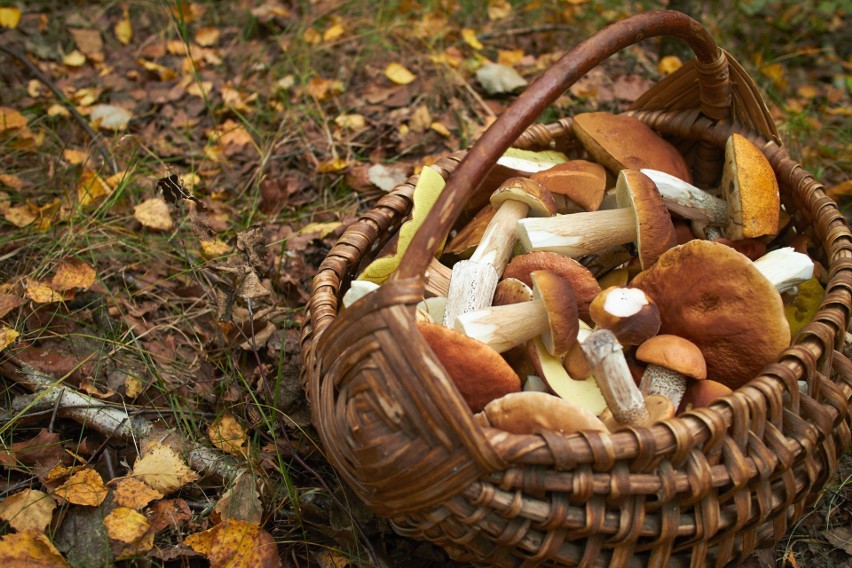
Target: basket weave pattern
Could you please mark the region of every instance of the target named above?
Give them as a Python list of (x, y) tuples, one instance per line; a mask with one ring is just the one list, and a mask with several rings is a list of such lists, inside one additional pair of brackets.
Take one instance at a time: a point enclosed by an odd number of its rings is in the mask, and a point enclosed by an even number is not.
[[(456, 559), (497, 566), (719, 566), (777, 541), (812, 502), (836, 469), (838, 457), (851, 443), (852, 362), (842, 353), (852, 304), (852, 237), (843, 216), (818, 183), (785, 153), (758, 91), (744, 70), (692, 20), (674, 12), (639, 15), (599, 33), (576, 48), (532, 85), (471, 150), (445, 158), (433, 165), (449, 183), (410, 247), (397, 274), (377, 291), (338, 315), (338, 303), (347, 284), (409, 213), (416, 175), (387, 195), (347, 230), (322, 264), (314, 281), (302, 338), (303, 381), (311, 403), (313, 420), (329, 459), (343, 478), (376, 513), (391, 517), (398, 533), (440, 544)], [(830, 276), (819, 312), (780, 357), (745, 386), (712, 405), (645, 428), (629, 428), (614, 434), (587, 432), (566, 436), (553, 433), (524, 436), (478, 426), (441, 365), (415, 329), (414, 307), (423, 297), (425, 267), (478, 184), (508, 144), (526, 148), (573, 148), (571, 119), (527, 128), (546, 105), (603, 58), (642, 38), (672, 34), (688, 42), (698, 58), (640, 98), (631, 114), (673, 141), (693, 165), (697, 179), (711, 180), (719, 170), (721, 149), (732, 131), (746, 135), (764, 151), (777, 175), (783, 203), (797, 230), (816, 244)], [(802, 394), (797, 381), (807, 382)]]

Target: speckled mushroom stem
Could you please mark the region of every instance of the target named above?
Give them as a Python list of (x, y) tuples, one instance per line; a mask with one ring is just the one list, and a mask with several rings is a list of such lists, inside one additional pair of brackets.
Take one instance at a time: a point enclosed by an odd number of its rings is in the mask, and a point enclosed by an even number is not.
[(648, 422), (649, 414), (642, 394), (634, 382), (622, 349), (615, 335), (610, 330), (602, 329), (591, 333), (581, 345), (600, 389), (615, 420), (621, 424), (632, 425), (642, 425)]
[(639, 388), (640, 392), (645, 395), (658, 394), (665, 396), (671, 401), (675, 408), (678, 407), (686, 390), (687, 378), (679, 372), (671, 370), (659, 365), (649, 364), (644, 371)]

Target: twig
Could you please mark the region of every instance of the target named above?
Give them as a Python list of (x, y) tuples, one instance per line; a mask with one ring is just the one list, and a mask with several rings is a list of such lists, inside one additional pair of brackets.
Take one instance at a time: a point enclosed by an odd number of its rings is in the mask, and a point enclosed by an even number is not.
[(524, 35), (541, 32), (560, 31), (570, 31), (575, 29), (570, 26), (565, 24), (548, 24), (546, 25), (534, 26), (489, 32), (477, 34), (477, 39), (484, 40), (491, 39), (499, 37), (508, 36)]
[(21, 52), (0, 42), (0, 50), (17, 59), (27, 67), (35, 78), (51, 90), (57, 97), (62, 104), (68, 109), (72, 116), (92, 139), (101, 154), (105, 160), (112, 168), (114, 173), (118, 173), (119, 169), (114, 157), (109, 151), (103, 143), (100, 137), (90, 126), (87, 121), (76, 109), (54, 82), (36, 66)]

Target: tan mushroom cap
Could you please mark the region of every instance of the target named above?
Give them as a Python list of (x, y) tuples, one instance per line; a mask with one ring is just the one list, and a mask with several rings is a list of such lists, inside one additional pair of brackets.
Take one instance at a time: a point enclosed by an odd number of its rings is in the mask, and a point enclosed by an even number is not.
[(521, 392), (508, 394), (487, 404), (483, 412), (489, 426), (515, 434), (537, 434), (545, 431), (571, 434), (581, 430), (585, 430), (606, 432), (607, 428), (592, 412), (573, 402), (542, 392)]
[(616, 185), (616, 198), (619, 207), (632, 207), (636, 214), (636, 242), (639, 260), (643, 270), (653, 265), (660, 255), (677, 244), (677, 235), (669, 212), (653, 181), (646, 175), (636, 170), (621, 170)]
[(601, 291), (600, 286), (592, 273), (585, 266), (574, 260), (558, 253), (546, 251), (535, 251), (516, 256), (508, 264), (501, 278), (515, 278), (532, 287), (532, 280), (530, 275), (533, 271), (546, 270), (553, 272), (569, 282), (576, 298), (578, 313), (583, 320), (589, 323), (589, 305), (596, 295)]
[(442, 364), (472, 411), (479, 412), (491, 401), (511, 392), (520, 392), (521, 382), (519, 377), (499, 354), (482, 343), (459, 332), (439, 324), (417, 322), (418, 329), (425, 340)]
[(507, 200), (521, 201), (529, 206), (529, 216), (540, 216), (547, 217), (555, 215), (557, 207), (552, 195), (546, 188), (539, 183), (529, 178), (515, 177), (507, 180), (493, 192), (490, 198), (491, 205), (499, 210), (500, 205)]
[(505, 278), (498, 282), (492, 301), (492, 306), (496, 306), (512, 304), (522, 302), (532, 301), (534, 297), (532, 289), (525, 283), (515, 278)]
[(746, 256), (722, 244), (700, 240), (693, 240), (672, 249), (662, 255), (654, 266), (636, 276), (630, 285), (643, 289), (657, 304), (660, 310), (662, 323), (660, 332), (684, 337), (697, 345), (705, 357), (708, 377), (724, 383), (734, 389), (748, 382), (766, 365), (774, 361), (790, 341), (790, 333), (781, 297), (771, 282), (758, 271)]
[(461, 228), (444, 248), (443, 253), (459, 256), (469, 256), (480, 242), (489, 223), (496, 213), (496, 209), (489, 204), (487, 204), (471, 219)]
[(714, 401), (719, 398), (732, 394), (733, 390), (727, 386), (719, 382), (711, 380), (693, 381), (688, 382), (686, 390), (678, 408), (678, 414), (696, 408), (703, 408), (708, 406)]
[(531, 178), (542, 185), (555, 195), (563, 195), (581, 207), (584, 211), (596, 211), (600, 206), (606, 190), (606, 169), (600, 164), (583, 160), (573, 160), (562, 164), (558, 164), (547, 170), (533, 174)]
[(658, 135), (648, 126), (633, 117), (602, 112), (578, 114), (573, 121), (573, 131), (584, 147), (594, 159), (615, 174), (624, 169), (633, 169), (638, 170), (644, 168), (659, 170), (691, 183), (692, 179), (690, 171), (684, 159), (674, 146)]
[(779, 186), (774, 172), (767, 158), (751, 141), (739, 134), (734, 133), (727, 140), (725, 152), (725, 166), (723, 170), (722, 185), (724, 197), (728, 204), (728, 221), (725, 235), (732, 240), (778, 234), (780, 207)]
[(638, 360), (646, 363), (660, 366), (697, 380), (704, 380), (707, 376), (707, 371), (705, 359), (697, 345), (686, 339), (672, 334), (662, 334), (651, 338), (642, 343), (637, 349), (635, 355)]
[(577, 341), (577, 336), (579, 329), (579, 318), (577, 304), (572, 287), (568, 281), (553, 272), (545, 270), (541, 270), (530, 273), (533, 284), (533, 296), (541, 300), (547, 314), (548, 327), (541, 335), (544, 344), (548, 352), (555, 356), (560, 356), (566, 353)]

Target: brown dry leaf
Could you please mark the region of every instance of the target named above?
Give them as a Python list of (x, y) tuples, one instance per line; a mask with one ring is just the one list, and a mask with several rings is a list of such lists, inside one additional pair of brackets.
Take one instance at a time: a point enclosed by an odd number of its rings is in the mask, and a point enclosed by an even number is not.
[(194, 39), (199, 46), (206, 47), (210, 47), (214, 45), (218, 42), (221, 33), (219, 29), (215, 27), (201, 27), (196, 30)]
[(171, 12), (175, 19), (184, 23), (190, 23), (203, 16), (206, 11), (206, 7), (204, 5), (194, 2), (188, 2), (184, 1), (171, 5)]
[(2, 7), (0, 10), (0, 27), (8, 29), (15, 29), (19, 24), (21, 16), (21, 12), (19, 8), (13, 7)]
[(211, 564), (211, 568), (274, 568), (282, 566), (274, 539), (263, 528), (235, 519), (222, 521), (224, 522), (206, 531), (188, 536), (183, 542), (194, 550), (206, 556)]
[(79, 388), (82, 391), (89, 395), (99, 399), (108, 399), (114, 396), (115, 392), (110, 389), (102, 390), (94, 383), (88, 379), (84, 379)]
[(78, 289), (85, 290), (94, 284), (96, 276), (95, 270), (92, 266), (85, 262), (74, 258), (68, 258), (62, 260), (55, 274), (50, 281), (50, 287), (57, 291), (65, 291), (73, 289)]
[(151, 505), (149, 522), (152, 532), (156, 533), (169, 526), (177, 528), (184, 522), (189, 520), (192, 515), (188, 506), (184, 500), (180, 499), (165, 500), (159, 501)]
[(100, 177), (94, 170), (84, 169), (77, 187), (78, 200), (81, 206), (85, 206), (90, 204), (111, 193), (111, 189)]
[(37, 218), (37, 213), (33, 211), (33, 208), (28, 205), (17, 205), (19, 206), (9, 207), (4, 214), (4, 218), (9, 222), (17, 227), (22, 228), (32, 224)]
[(78, 49), (88, 58), (97, 62), (104, 62), (103, 45), (101, 36), (99, 31), (94, 29), (88, 29), (70, 28), (69, 31), (74, 39)]
[(160, 197), (149, 199), (134, 207), (134, 216), (143, 226), (153, 230), (164, 231), (170, 230), (175, 226), (170, 213), (168, 204)]
[(57, 103), (51, 105), (47, 110), (47, 115), (50, 117), (65, 117), (67, 118), (71, 116), (70, 111), (62, 104)]
[(171, 448), (158, 443), (152, 443), (136, 461), (133, 467), (132, 476), (138, 478), (149, 486), (166, 495), (198, 479), (198, 475), (187, 466), (185, 460)]
[(18, 295), (5, 293), (0, 293), (0, 318), (1, 318), (11, 311), (19, 306), (25, 304), (26, 300)]
[(71, 52), (67, 54), (63, 57), (63, 64), (69, 67), (80, 67), (84, 65), (86, 61), (86, 58), (84, 54), (76, 49)]
[(669, 55), (663, 57), (659, 62), (657, 67), (659, 72), (663, 75), (668, 75), (680, 68), (683, 64), (681, 60), (678, 56), (673, 55)]
[(0, 174), (0, 184), (4, 185), (13, 189), (20, 190), (24, 187), (24, 183), (18, 176), (11, 174)]
[(53, 482), (76, 473), (84, 470), (87, 467), (83, 465), (69, 466), (59, 464), (50, 469), (44, 479), (49, 482)]
[(833, 186), (826, 190), (826, 195), (835, 200), (836, 201), (843, 197), (847, 197), (852, 195), (852, 179), (850, 179)]
[(311, 96), (315, 98), (319, 101), (322, 101), (331, 96), (339, 94), (344, 91), (344, 86), (342, 82), (338, 80), (329, 80), (318, 77), (312, 77), (309, 81), (305, 91)]
[(0, 326), (0, 352), (13, 343), (20, 335), (20, 333), (13, 329), (5, 326)]
[(103, 481), (99, 473), (92, 469), (87, 468), (80, 471), (71, 476), (68, 480), (55, 491), (55, 495), (73, 504), (89, 506), (97, 506), (101, 504), (106, 497), (109, 491), (104, 485)]
[(4, 536), (0, 542), (0, 565), (9, 568), (69, 568), (68, 564), (46, 536), (32, 529)]
[(114, 27), (114, 33), (119, 42), (123, 45), (127, 45), (132, 41), (133, 35), (133, 30), (128, 8), (125, 6), (123, 9), (122, 19), (118, 21)]
[(0, 464), (10, 468), (18, 468), (19, 464), (27, 467), (38, 466), (46, 466), (51, 467), (56, 464), (69, 460), (61, 445), (59, 435), (43, 429), (33, 438), (12, 444), (9, 449), (0, 451)]
[(177, 72), (169, 68), (151, 61), (149, 61), (142, 59), (138, 59), (137, 63), (151, 73), (157, 76), (162, 81), (169, 81), (177, 76)]
[(332, 159), (320, 162), (317, 166), (316, 171), (319, 173), (336, 173), (344, 170), (350, 165), (347, 161), (339, 157), (336, 157)]
[(208, 260), (229, 254), (232, 250), (231, 245), (219, 239), (213, 240), (200, 240), (200, 248), (202, 256)]
[(14, 109), (6, 107), (0, 107), (0, 132), (7, 130), (22, 128), (26, 126), (28, 121), (21, 113)]
[(236, 151), (247, 145), (253, 144), (253, 139), (250, 134), (243, 125), (228, 118), (221, 126), (209, 130), (205, 133), (211, 141), (217, 142), (223, 146), (226, 154)]
[(502, 50), (498, 49), (498, 64), (513, 67), (522, 61), (525, 57), (525, 53), (523, 49), (509, 50)]
[(9, 522), (10, 526), (19, 532), (30, 529), (40, 532), (44, 532), (51, 521), (53, 512), (56, 507), (56, 502), (47, 494), (41, 491), (29, 489), (25, 489), (4, 499), (0, 504), (0, 518)]
[(214, 421), (208, 428), (208, 435), (214, 446), (227, 453), (239, 456), (243, 454), (243, 447), (246, 442), (246, 431), (232, 414), (225, 414)]
[(234, 481), (234, 485), (223, 494), (214, 509), (222, 519), (238, 519), (254, 525), (261, 525), (263, 508), (254, 478), (249, 473), (243, 473)]
[(110, 539), (119, 541), (127, 544), (135, 542), (144, 536), (150, 528), (146, 516), (130, 508), (122, 507), (117, 507), (103, 519), (103, 521), (107, 534)]
[(69, 296), (53, 289), (48, 283), (33, 279), (28, 278), (26, 282), (26, 295), (34, 302), (38, 304), (52, 303), (65, 301)]
[(312, 28), (307, 28), (302, 36), (302, 40), (306, 43), (310, 45), (317, 45), (322, 42), (322, 35)]
[(323, 551), (314, 555), (314, 559), (315, 559), (319, 568), (347, 568), (350, 562), (348, 558), (344, 555), (329, 551)]
[(476, 30), (469, 28), (462, 28), (461, 33), (462, 39), (471, 47), (475, 50), (481, 50), (484, 46), (478, 41)]
[(124, 478), (115, 483), (114, 494), (114, 498), (117, 505), (133, 509), (141, 509), (146, 506), (152, 501), (161, 499), (164, 497), (162, 493), (150, 487), (139, 479), (131, 478)]
[(402, 65), (396, 62), (388, 64), (384, 72), (385, 76), (393, 82), (399, 85), (406, 85), (414, 81), (417, 77), (412, 72)]
[(505, 19), (512, 14), (512, 5), (506, 0), (489, 0), (487, 10), (488, 19), (493, 21)]
[(787, 81), (785, 76), (786, 72), (784, 67), (781, 63), (775, 63), (765, 64), (760, 67), (760, 71), (766, 76), (771, 79), (774, 85), (777, 89), (782, 90), (787, 87)]

